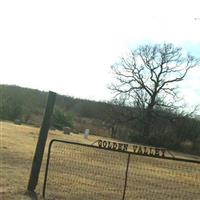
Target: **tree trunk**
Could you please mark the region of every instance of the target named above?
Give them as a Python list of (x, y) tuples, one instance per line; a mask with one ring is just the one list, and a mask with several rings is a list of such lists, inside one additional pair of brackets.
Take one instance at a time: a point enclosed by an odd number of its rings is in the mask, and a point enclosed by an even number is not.
[(116, 136), (117, 131), (117, 127), (114, 126), (114, 124), (111, 128), (111, 138), (115, 138)]
[(144, 127), (143, 131), (144, 141), (146, 142), (148, 139), (151, 132), (152, 122), (152, 116), (153, 108), (152, 106), (148, 106), (148, 108), (147, 108), (145, 117), (144, 122)]

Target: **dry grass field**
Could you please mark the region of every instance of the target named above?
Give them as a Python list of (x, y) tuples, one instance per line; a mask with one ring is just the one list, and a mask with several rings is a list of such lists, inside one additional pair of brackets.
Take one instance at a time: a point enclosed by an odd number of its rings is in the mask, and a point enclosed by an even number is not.
[[(38, 137), (39, 129), (35, 127), (23, 125), (16, 125), (10, 122), (2, 122), (1, 120), (0, 125), (0, 199), (5, 200), (26, 200), (30, 199), (23, 193), (25, 193), (31, 168), (32, 160), (34, 153)], [(73, 135), (65, 135), (61, 132), (56, 130), (54, 131), (50, 131), (47, 143), (48, 144), (50, 140), (56, 138), (85, 143), (91, 143), (96, 140), (97, 140), (97, 136), (91, 136), (87, 140), (83, 138), (83, 135), (71, 134)], [(42, 166), (40, 179), (39, 180), (39, 184), (37, 188), (37, 193), (41, 193), (46, 159), (46, 155), (47, 149), (45, 149), (44, 162)]]
[[(49, 168), (49, 175), (47, 183), (46, 195), (47, 199), (64, 199), (83, 200), (90, 199), (95, 200), (116, 199), (121, 199), (122, 190), (124, 183), (124, 171), (126, 167), (127, 154), (121, 154), (117, 152), (106, 152), (103, 150), (78, 147), (73, 145), (62, 145), (54, 143)], [(161, 199), (200, 200), (200, 172), (199, 165), (184, 163), (175, 163), (171, 161), (166, 161), (138, 156), (135, 156), (130, 158), (130, 164), (128, 177), (127, 194), (126, 199), (130, 200), (135, 199), (147, 199), (152, 200)], [(0, 150), (0, 199), (5, 200), (31, 200), (28, 196), (24, 195), (26, 190), (31, 167), (32, 160), (38, 136), (39, 129), (34, 127), (22, 125), (18, 125), (8, 122), (0, 122), (0, 135), (1, 139)], [(82, 134), (77, 134), (65, 135), (59, 131), (50, 131), (47, 143), (53, 138), (90, 144), (100, 138), (96, 136), (90, 136), (89, 139), (84, 139)], [(36, 191), (39, 195), (38, 199), (41, 199), (42, 189), (46, 162), (47, 148), (46, 148), (38, 185)]]

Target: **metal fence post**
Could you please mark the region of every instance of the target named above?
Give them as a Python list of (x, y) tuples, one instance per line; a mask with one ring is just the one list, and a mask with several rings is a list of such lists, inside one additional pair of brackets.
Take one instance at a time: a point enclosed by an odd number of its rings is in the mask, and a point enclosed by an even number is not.
[(45, 194), (47, 181), (48, 171), (50, 159), (51, 152), (51, 148), (54, 141), (57, 141), (54, 139), (50, 141), (48, 149), (47, 159), (45, 173), (43, 186), (43, 190), (42, 194), (43, 198), (45, 198)]
[(56, 93), (50, 91), (48, 97), (48, 99), (45, 112), (43, 119), (42, 126), (41, 125), (38, 141), (36, 147), (34, 156), (32, 164), (32, 167), (29, 180), (27, 189), (28, 189), (29, 192), (33, 192), (34, 193), (38, 180), (40, 170), (43, 157), (45, 146), (47, 138), (50, 125), (51, 115), (52, 115), (56, 97)]
[(128, 173), (130, 158), (130, 153), (128, 153), (127, 166), (126, 167), (125, 176), (125, 180), (123, 193), (122, 200), (126, 199), (125, 198), (126, 191), (127, 185)]

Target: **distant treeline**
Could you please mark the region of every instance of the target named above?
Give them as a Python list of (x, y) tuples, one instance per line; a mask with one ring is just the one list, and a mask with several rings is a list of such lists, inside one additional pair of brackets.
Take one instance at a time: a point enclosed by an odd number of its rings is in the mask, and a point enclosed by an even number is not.
[[(84, 118), (101, 121), (101, 126), (102, 126), (110, 131), (110, 136), (124, 140), (142, 144), (154, 145), (191, 153), (200, 154), (200, 121), (187, 115), (173, 113), (166, 110), (157, 110), (154, 114), (154, 121), (151, 133), (146, 139), (142, 134), (143, 122), (142, 118), (143, 114), (137, 107), (129, 107), (113, 102), (99, 102), (74, 98), (69, 96), (57, 95), (56, 103), (52, 120), (52, 124), (55, 128), (62, 129), (63, 126), (68, 126), (76, 129), (76, 122), (81, 119)], [(47, 100), (48, 92), (8, 85), (0, 85), (0, 119), (13, 121), (18, 120), (28, 124), (40, 125)]]
[[(0, 95), (1, 99), (0, 110), (0, 118), (6, 120), (10, 120), (21, 119), (25, 123), (34, 123), (41, 122), (36, 120), (36, 118), (41, 119), (44, 111), (47, 99), (48, 93), (49, 92), (45, 92), (33, 89), (23, 88), (18, 86), (8, 85), (0, 85)], [(102, 113), (102, 108), (106, 108), (104, 107), (108, 105), (105, 103), (79, 99), (67, 96), (57, 95), (55, 109), (53, 109), (57, 112), (69, 113), (70, 112), (80, 117), (86, 117), (91, 118), (104, 119), (105, 117), (104, 113)]]

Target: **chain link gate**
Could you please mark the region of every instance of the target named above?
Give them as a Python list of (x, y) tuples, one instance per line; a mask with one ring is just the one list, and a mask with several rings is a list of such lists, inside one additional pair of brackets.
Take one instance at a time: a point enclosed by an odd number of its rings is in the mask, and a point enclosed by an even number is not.
[(50, 200), (56, 199), (79, 200), (136, 200), (173, 200), (200, 200), (200, 160), (191, 160), (171, 157), (169, 153), (164, 149), (160, 148), (146, 147), (100, 140), (96, 141), (97, 145), (93, 144), (91, 145), (60, 140), (52, 140), (49, 146), (43, 190), (43, 196)]

